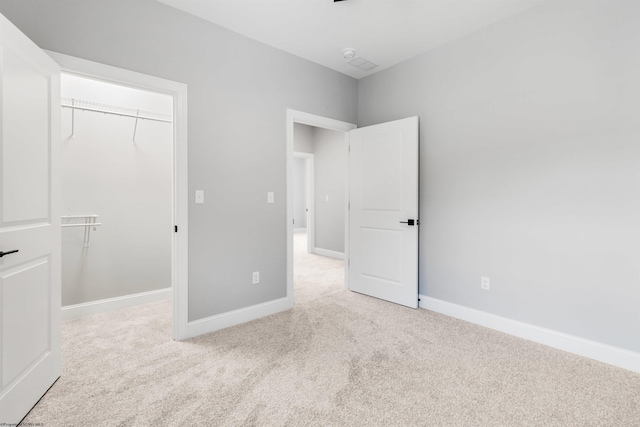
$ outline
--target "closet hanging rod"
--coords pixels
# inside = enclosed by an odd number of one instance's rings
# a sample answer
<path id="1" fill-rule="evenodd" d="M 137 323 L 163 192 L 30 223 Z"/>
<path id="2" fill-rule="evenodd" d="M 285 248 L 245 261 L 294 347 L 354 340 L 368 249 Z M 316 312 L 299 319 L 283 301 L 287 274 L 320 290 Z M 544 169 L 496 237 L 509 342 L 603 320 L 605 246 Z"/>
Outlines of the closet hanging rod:
<path id="1" fill-rule="evenodd" d="M 75 110 L 79 110 L 97 112 L 119 116 L 126 117 L 169 123 L 172 123 L 172 119 L 160 118 L 161 115 L 156 113 L 133 110 L 131 112 L 127 112 L 125 108 L 88 102 L 75 99 L 63 98 L 61 104 L 62 108 L 70 108 Z M 120 112 L 112 111 L 113 110 L 121 110 Z"/>
<path id="2" fill-rule="evenodd" d="M 84 227 L 84 235 L 83 248 L 90 248 L 91 232 L 91 227 L 95 231 L 97 226 L 103 225 L 97 221 L 98 215 L 96 214 L 85 214 L 83 215 L 67 215 L 61 216 L 61 227 Z"/>

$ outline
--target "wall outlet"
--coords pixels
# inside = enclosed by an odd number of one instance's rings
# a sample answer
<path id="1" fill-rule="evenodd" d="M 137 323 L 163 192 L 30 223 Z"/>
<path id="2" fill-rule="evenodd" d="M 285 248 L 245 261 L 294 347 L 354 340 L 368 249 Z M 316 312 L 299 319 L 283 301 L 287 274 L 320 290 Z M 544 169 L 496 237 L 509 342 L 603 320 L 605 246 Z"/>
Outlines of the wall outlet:
<path id="1" fill-rule="evenodd" d="M 255 271 L 257 272 L 253 272 L 252 283 L 253 284 L 258 284 L 260 280 L 260 275 L 259 271 Z"/>
<path id="2" fill-rule="evenodd" d="M 204 202 L 204 190 L 196 190 L 195 193 L 195 203 L 198 204 L 203 204 Z"/>
<path id="3" fill-rule="evenodd" d="M 485 276 L 481 277 L 481 289 L 486 290 L 490 290 L 490 279 L 487 277 L 483 277 Z"/>

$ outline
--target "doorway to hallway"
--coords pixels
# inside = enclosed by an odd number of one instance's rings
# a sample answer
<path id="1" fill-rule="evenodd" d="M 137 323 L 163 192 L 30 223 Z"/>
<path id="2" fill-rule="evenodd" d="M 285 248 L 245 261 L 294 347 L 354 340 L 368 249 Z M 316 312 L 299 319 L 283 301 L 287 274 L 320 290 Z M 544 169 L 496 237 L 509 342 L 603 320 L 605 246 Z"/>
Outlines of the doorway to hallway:
<path id="1" fill-rule="evenodd" d="M 348 131 L 354 129 L 356 125 L 290 110 L 288 143 L 289 157 L 288 202 L 289 229 L 288 234 L 288 285 L 287 294 L 291 301 L 299 304 L 336 291 L 346 288 L 345 275 L 346 267 L 348 202 L 347 192 L 348 162 Z"/>

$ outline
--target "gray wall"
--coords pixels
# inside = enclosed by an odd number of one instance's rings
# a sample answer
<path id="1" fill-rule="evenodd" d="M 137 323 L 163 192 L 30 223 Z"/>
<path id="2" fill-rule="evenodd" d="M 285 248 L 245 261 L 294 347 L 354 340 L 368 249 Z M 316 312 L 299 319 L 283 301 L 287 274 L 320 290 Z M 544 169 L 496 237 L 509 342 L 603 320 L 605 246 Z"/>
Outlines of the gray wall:
<path id="1" fill-rule="evenodd" d="M 314 127 L 298 123 L 294 123 L 294 151 L 299 152 L 309 153 L 313 153 L 313 147 Z"/>
<path id="2" fill-rule="evenodd" d="M 347 167 L 346 147 L 344 133 L 315 127 L 313 140 L 314 156 L 315 204 L 315 232 L 314 239 L 315 247 L 341 253 L 344 253 L 345 227 L 345 198 Z"/>
<path id="3" fill-rule="evenodd" d="M 304 158 L 294 157 L 293 174 L 293 208 L 294 228 L 306 229 L 307 225 L 308 208 L 307 203 L 307 159 Z"/>
<path id="4" fill-rule="evenodd" d="M 84 248 L 84 227 L 66 227 L 62 229 L 62 306 L 70 305 L 162 289 L 171 288 L 172 178 L 173 131 L 171 123 L 143 120 L 139 121 L 136 136 L 136 143 L 132 143 L 134 119 L 94 112 L 75 110 L 74 136 L 71 140 L 71 109 L 62 108 L 61 180 L 62 186 L 61 210 L 63 215 L 98 214 L 101 225 L 90 234 L 90 248 Z M 78 99 L 172 116 L 172 97 L 102 83 L 65 75 L 62 79 L 61 92 L 63 97 Z"/>
<path id="5" fill-rule="evenodd" d="M 306 160 L 295 158 L 294 166 L 293 187 L 294 195 L 293 194 L 294 213 L 294 223 L 295 228 L 306 228 L 308 216 L 306 211 L 307 207 L 307 181 L 306 176 L 307 172 L 306 165 Z M 298 123 L 294 123 L 294 152 L 311 153 L 312 155 L 314 149 L 313 144 L 314 127 Z"/>
<path id="6" fill-rule="evenodd" d="M 640 2 L 587 1 L 576 3 L 554 1 L 359 81 L 359 126 L 419 115 L 421 122 L 421 190 L 420 293 L 513 319 L 640 352 L 640 96 Z M 490 276 L 491 291 L 480 290 L 480 276 Z"/>
<path id="7" fill-rule="evenodd" d="M 344 254 L 345 226 L 345 210 L 347 163 L 347 157 L 344 133 L 295 123 L 294 128 L 294 151 L 310 153 L 314 154 L 314 247 Z"/>
<path id="8" fill-rule="evenodd" d="M 284 297 L 286 293 L 286 110 L 290 108 L 349 122 L 357 120 L 357 83 L 354 79 L 239 35 L 151 0 L 121 1 L 45 0 L 0 0 L 0 11 L 41 47 L 47 49 L 188 84 L 189 182 L 191 199 L 189 209 L 189 319 L 194 320 Z M 204 189 L 206 204 L 196 205 L 192 202 L 195 189 Z M 260 286 L 251 285 L 252 271 L 261 271 Z M 266 204 L 267 191 L 275 192 L 275 204 Z"/>

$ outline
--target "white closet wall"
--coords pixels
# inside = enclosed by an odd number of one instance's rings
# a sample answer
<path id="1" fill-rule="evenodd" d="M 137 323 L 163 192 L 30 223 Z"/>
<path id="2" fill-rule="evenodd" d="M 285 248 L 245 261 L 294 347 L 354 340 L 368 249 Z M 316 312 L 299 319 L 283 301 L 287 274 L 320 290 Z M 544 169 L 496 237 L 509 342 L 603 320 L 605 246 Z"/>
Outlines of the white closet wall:
<path id="1" fill-rule="evenodd" d="M 84 227 L 71 227 L 62 229 L 62 306 L 71 305 L 171 287 L 172 183 L 172 156 L 173 144 L 171 123 L 138 119 L 134 144 L 133 137 L 136 119 L 103 113 L 62 108 L 62 215 L 98 214 L 100 226 L 90 234 L 90 247 L 84 247 Z M 68 75 L 62 75 L 62 97 L 157 113 L 171 118 L 172 113 L 172 97 Z"/>

